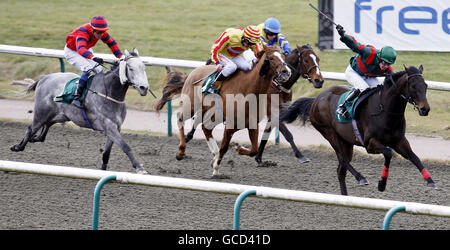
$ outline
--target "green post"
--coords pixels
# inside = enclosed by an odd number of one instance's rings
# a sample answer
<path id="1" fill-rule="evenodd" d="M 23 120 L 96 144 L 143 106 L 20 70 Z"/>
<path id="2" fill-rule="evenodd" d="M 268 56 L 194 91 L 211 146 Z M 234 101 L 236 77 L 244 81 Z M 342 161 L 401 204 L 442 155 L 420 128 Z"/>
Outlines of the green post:
<path id="1" fill-rule="evenodd" d="M 390 224 L 392 217 L 398 212 L 407 210 L 405 206 L 399 206 L 390 209 L 385 216 L 383 223 L 383 230 L 389 230 L 390 226 Z"/>
<path id="2" fill-rule="evenodd" d="M 233 229 L 235 230 L 239 230 L 240 228 L 240 211 L 243 200 L 247 197 L 251 195 L 256 195 L 256 190 L 249 190 L 240 194 L 237 199 L 235 203 L 234 210 L 234 224 Z"/>
<path id="3" fill-rule="evenodd" d="M 280 141 L 280 132 L 278 128 L 279 127 L 275 127 L 275 144 L 278 145 L 279 145 Z"/>
<path id="4" fill-rule="evenodd" d="M 170 101 L 168 101 L 168 136 L 171 137 L 172 135 L 172 102 Z"/>
<path id="5" fill-rule="evenodd" d="M 110 175 L 112 176 L 106 176 L 99 180 L 95 188 L 94 194 L 93 205 L 93 217 L 92 230 L 98 230 L 98 222 L 99 212 L 100 194 L 101 190 L 103 186 L 103 185 L 112 180 L 116 180 L 116 176 L 114 175 Z"/>
<path id="6" fill-rule="evenodd" d="M 59 58 L 60 64 L 61 72 L 65 72 L 65 66 L 64 59 L 63 58 Z"/>

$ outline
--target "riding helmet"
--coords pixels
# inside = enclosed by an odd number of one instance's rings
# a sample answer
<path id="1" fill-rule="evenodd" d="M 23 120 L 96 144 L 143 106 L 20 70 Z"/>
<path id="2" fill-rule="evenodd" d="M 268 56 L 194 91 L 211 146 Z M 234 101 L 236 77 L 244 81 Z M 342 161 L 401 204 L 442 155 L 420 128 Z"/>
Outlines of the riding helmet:
<path id="1" fill-rule="evenodd" d="M 382 48 L 380 54 L 380 58 L 381 60 L 386 62 L 390 64 L 394 64 L 396 60 L 397 53 L 396 52 L 393 48 L 389 46 L 386 46 Z"/>
<path id="2" fill-rule="evenodd" d="M 247 26 L 244 30 L 244 37 L 250 42 L 255 44 L 260 42 L 260 32 L 256 26 Z"/>
<path id="3" fill-rule="evenodd" d="M 97 31 L 105 31 L 109 30 L 106 18 L 102 16 L 96 16 L 92 18 L 91 23 L 90 23 L 93 29 Z"/>
<path id="4" fill-rule="evenodd" d="M 281 25 L 278 19 L 271 17 L 264 22 L 264 29 L 270 31 L 268 32 L 274 33 L 276 34 L 281 33 Z"/>

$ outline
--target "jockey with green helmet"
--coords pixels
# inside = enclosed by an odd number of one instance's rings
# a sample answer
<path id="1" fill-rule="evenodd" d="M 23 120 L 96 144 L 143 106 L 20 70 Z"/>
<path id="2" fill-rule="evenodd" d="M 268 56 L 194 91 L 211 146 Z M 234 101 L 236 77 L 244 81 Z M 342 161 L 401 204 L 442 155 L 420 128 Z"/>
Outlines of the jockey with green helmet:
<path id="1" fill-rule="evenodd" d="M 262 47 L 260 37 L 260 33 L 256 26 L 248 26 L 244 29 L 240 28 L 229 28 L 224 31 L 211 47 L 211 58 L 212 62 L 218 65 L 218 69 L 221 73 L 217 79 L 217 81 L 222 81 L 238 69 L 248 71 L 252 69 L 253 65 L 253 61 L 244 57 L 242 53 L 250 48 L 256 55 L 260 52 Z"/>
<path id="2" fill-rule="evenodd" d="M 340 105 L 336 111 L 339 115 L 346 116 L 346 112 L 345 103 L 352 101 L 356 97 L 367 88 L 376 86 L 382 84 L 376 77 L 388 75 L 393 73 L 393 68 L 390 66 L 395 63 L 397 55 L 395 50 L 389 46 L 385 46 L 380 51 L 371 45 L 364 45 L 359 43 L 353 36 L 345 35 L 345 31 L 341 25 L 337 25 L 336 28 L 340 36 L 340 40 L 347 45 L 347 47 L 357 54 L 350 59 L 350 63 L 345 72 L 346 80 L 354 87 L 349 95 L 344 102 Z"/>
<path id="3" fill-rule="evenodd" d="M 103 63 L 103 59 L 98 57 L 94 57 L 92 47 L 100 40 L 108 46 L 113 54 L 119 59 L 123 56 L 117 43 L 107 32 L 109 29 L 107 21 L 103 16 L 96 16 L 91 19 L 90 23 L 87 23 L 76 28 L 66 37 L 66 45 L 64 49 L 64 54 L 67 61 L 73 66 L 82 71 L 82 72 L 72 104 L 79 108 L 82 108 L 80 98 L 86 86 L 89 75 L 92 70 L 96 73 L 102 72 L 102 67 L 98 65 Z"/>
<path id="4" fill-rule="evenodd" d="M 257 26 L 261 34 L 261 40 L 263 44 L 272 46 L 276 44 L 282 49 L 284 54 L 286 55 L 290 53 L 291 52 L 289 43 L 286 38 L 281 32 L 281 25 L 278 19 L 271 17 L 270 17 L 263 23 L 262 23 Z"/>

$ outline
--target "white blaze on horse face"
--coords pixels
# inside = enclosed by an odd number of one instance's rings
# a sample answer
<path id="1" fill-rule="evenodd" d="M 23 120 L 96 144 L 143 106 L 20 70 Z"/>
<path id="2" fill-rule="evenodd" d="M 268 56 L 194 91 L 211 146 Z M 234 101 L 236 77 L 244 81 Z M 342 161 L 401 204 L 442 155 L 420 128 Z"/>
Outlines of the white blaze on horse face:
<path id="1" fill-rule="evenodd" d="M 278 52 L 274 52 L 274 55 L 279 58 L 279 59 L 283 64 L 284 62 L 284 61 L 281 55 L 282 54 Z M 291 71 L 289 67 L 285 67 L 287 69 L 289 76 L 291 73 Z"/>
<path id="2" fill-rule="evenodd" d="M 316 56 L 314 54 L 310 54 L 310 56 L 315 64 L 316 66 L 316 73 L 319 75 L 321 75 L 320 69 L 316 59 Z"/>

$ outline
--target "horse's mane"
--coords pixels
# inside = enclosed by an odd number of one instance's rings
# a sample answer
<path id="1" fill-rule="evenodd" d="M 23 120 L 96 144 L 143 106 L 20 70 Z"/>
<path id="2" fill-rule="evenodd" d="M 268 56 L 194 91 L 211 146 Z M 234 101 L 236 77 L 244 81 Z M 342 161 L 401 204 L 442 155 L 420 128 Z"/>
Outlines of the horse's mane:
<path id="1" fill-rule="evenodd" d="M 384 80 L 383 85 L 389 88 L 393 85 L 391 79 L 392 76 L 392 78 L 392 80 L 395 82 L 402 76 L 407 72 L 404 69 L 403 71 L 399 71 L 392 74 L 393 75 L 391 76 L 386 76 Z M 413 73 L 414 74 L 420 74 L 420 70 L 413 66 L 409 66 L 408 69 L 408 71 Z"/>

